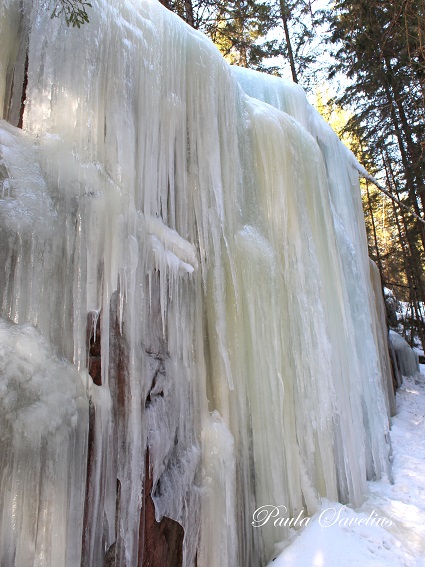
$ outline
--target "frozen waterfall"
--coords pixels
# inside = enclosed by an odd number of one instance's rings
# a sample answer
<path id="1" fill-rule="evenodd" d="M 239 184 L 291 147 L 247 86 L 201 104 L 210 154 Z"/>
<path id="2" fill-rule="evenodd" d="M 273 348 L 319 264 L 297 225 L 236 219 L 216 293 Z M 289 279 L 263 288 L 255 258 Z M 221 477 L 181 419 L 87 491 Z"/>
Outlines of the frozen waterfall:
<path id="1" fill-rule="evenodd" d="M 389 474 L 389 414 L 394 406 L 377 283 L 372 287 L 356 161 L 307 101 L 300 88 L 283 80 L 229 67 L 209 40 L 190 28 L 154 0 L 93 0 L 89 24 L 73 30 L 51 16 L 42 1 L 0 0 L 0 243 L 0 504 L 0 563 L 6 567 L 122 567 L 182 565 L 189 567 L 261 567 L 273 553 L 274 544 L 286 538 L 289 529 L 271 523 L 255 528 L 252 515 L 262 506 L 285 506 L 289 517 L 314 513 L 322 497 L 360 505 L 368 480 Z"/>

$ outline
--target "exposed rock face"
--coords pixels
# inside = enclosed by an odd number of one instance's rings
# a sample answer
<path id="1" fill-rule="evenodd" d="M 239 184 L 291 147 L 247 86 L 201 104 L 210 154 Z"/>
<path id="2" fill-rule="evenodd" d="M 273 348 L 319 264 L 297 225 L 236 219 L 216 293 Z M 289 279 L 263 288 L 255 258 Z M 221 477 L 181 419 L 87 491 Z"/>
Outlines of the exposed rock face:
<path id="1" fill-rule="evenodd" d="M 88 365 L 89 373 L 92 378 L 94 383 L 98 386 L 102 386 L 101 369 L 101 344 L 100 325 L 101 323 L 99 314 L 95 312 L 89 312 L 87 319 L 87 333 L 88 355 Z"/>
<path id="2" fill-rule="evenodd" d="M 155 518 L 155 508 L 151 497 L 151 493 L 153 488 L 153 480 L 149 463 L 149 450 L 146 453 L 146 468 L 143 506 L 141 512 L 139 547 L 139 567 L 180 567 L 182 564 L 182 556 L 184 532 L 183 527 L 177 522 L 169 518 L 165 517 L 158 523 Z"/>
<path id="3" fill-rule="evenodd" d="M 96 481 L 94 475 L 95 461 L 94 463 L 95 455 L 94 447 L 95 441 L 95 408 L 91 399 L 89 402 L 89 423 L 88 446 L 87 476 L 83 526 L 82 549 L 82 567 L 89 567 L 89 564 L 86 559 L 88 556 L 90 545 L 90 536 L 91 532 L 90 523 L 90 512 L 93 508 L 93 490 L 90 489 Z"/>
<path id="4" fill-rule="evenodd" d="M 143 488 L 143 502 L 140 515 L 138 567 L 181 567 L 183 559 L 183 547 L 184 529 L 179 523 L 167 517 L 163 517 L 158 523 L 155 516 L 155 507 L 152 497 L 154 485 L 148 447 L 146 448 L 144 481 Z M 115 439 L 118 439 L 118 429 L 124 427 L 127 399 L 125 386 L 128 380 L 128 344 L 120 329 L 117 314 L 117 292 L 112 296 L 110 315 L 110 362 L 108 370 L 111 389 L 113 414 L 113 426 L 115 430 Z M 95 506 L 93 500 L 100 489 L 95 484 L 104 477 L 98 477 L 97 470 L 103 467 L 94 461 L 99 458 L 96 449 L 102 441 L 96 438 L 99 430 L 96 426 L 96 404 L 90 399 L 87 480 L 83 535 L 83 554 L 82 567 L 90 567 L 90 540 L 93 536 L 91 523 L 93 510 Z M 89 312 L 87 319 L 87 341 L 89 373 L 95 386 L 102 386 L 101 363 L 101 315 L 95 312 Z M 115 567 L 120 551 L 120 535 L 118 520 L 121 502 L 121 482 L 117 478 L 116 507 L 116 523 L 115 527 L 116 541 L 110 545 L 106 552 L 104 562 L 104 567 Z M 145 402 L 145 408 L 153 403 L 156 397 L 163 397 L 164 393 L 158 387 L 158 376 L 165 374 L 162 358 L 157 356 L 158 365 L 153 377 L 151 387 Z M 115 446 L 116 454 L 119 446 Z"/>
<path id="5" fill-rule="evenodd" d="M 398 323 L 397 312 L 397 301 L 392 291 L 387 288 L 384 288 L 384 293 L 385 303 L 387 322 L 388 326 L 393 327 L 397 327 Z"/>
<path id="6" fill-rule="evenodd" d="M 394 392 L 395 394 L 397 381 L 394 372 L 393 363 L 390 352 L 391 347 L 388 336 L 388 306 L 385 299 L 385 290 L 382 294 L 382 284 L 379 271 L 375 263 L 369 258 L 371 282 L 374 296 L 374 306 L 376 311 L 376 315 L 374 329 L 374 335 L 379 355 L 379 361 L 382 379 L 383 387 L 387 392 L 386 405 L 387 403 L 387 411 L 389 415 L 395 415 L 396 409 Z"/>

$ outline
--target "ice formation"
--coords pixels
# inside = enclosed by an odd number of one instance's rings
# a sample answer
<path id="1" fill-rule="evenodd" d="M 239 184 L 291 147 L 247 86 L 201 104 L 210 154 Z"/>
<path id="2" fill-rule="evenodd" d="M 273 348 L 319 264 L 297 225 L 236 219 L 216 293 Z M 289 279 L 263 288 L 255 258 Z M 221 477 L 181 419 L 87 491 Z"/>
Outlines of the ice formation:
<path id="1" fill-rule="evenodd" d="M 394 352 L 396 364 L 401 376 L 415 376 L 419 371 L 419 358 L 417 353 L 409 345 L 403 337 L 391 329 L 389 333 L 390 338 L 390 342 Z"/>
<path id="2" fill-rule="evenodd" d="M 0 505 L 0 565 L 33 565 L 35 556 L 44 565 L 77 565 L 81 554 L 82 515 L 85 494 L 80 489 L 85 484 L 88 423 L 88 403 L 84 386 L 89 374 L 80 375 L 71 363 L 54 355 L 50 347 L 35 329 L 29 324 L 17 325 L 0 319 L 0 476 L 1 482 Z M 56 539 L 66 545 L 51 545 Z"/>
<path id="3" fill-rule="evenodd" d="M 85 566 L 135 566 L 145 564 L 143 488 L 151 477 L 157 521 L 166 516 L 184 526 L 183 565 L 203 567 L 257 567 L 265 563 L 286 531 L 269 523 L 260 529 L 252 526 L 253 512 L 263 505 L 285 505 L 289 516 L 316 511 L 321 496 L 358 506 L 366 489 L 366 480 L 388 473 L 388 413 L 391 409 L 383 336 L 370 275 L 356 161 L 307 102 L 300 88 L 281 80 L 231 68 L 209 41 L 152 0 L 93 1 L 89 24 L 73 30 L 48 14 L 43 3 L 2 0 L 0 7 L 0 107 L 4 116 L 0 124 L 0 262 L 1 316 L 0 343 L 2 451 L 7 472 L 0 477 L 1 503 L 0 548 L 4 565 Z M 17 403 L 27 416 L 3 436 L 3 424 Z M 85 371 L 96 357 L 102 362 L 94 384 Z M 22 355 L 9 345 L 20 339 L 32 341 Z M 18 380 L 28 381 L 35 396 L 25 397 Z M 25 425 L 28 437 L 14 432 Z M 13 471 L 22 458 L 25 469 Z M 30 531 L 38 524 L 44 536 Z M 46 489 L 55 502 L 46 504 Z M 31 519 L 24 506 L 31 501 Z"/>

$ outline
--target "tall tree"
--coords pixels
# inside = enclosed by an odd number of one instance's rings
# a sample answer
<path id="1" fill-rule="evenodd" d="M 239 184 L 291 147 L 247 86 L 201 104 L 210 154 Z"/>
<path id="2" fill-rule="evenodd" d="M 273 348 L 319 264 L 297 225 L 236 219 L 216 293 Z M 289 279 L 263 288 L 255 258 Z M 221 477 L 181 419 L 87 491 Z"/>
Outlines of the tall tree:
<path id="1" fill-rule="evenodd" d="M 230 63 L 261 70 L 267 70 L 262 60 L 279 55 L 277 40 L 266 40 L 267 33 L 276 25 L 276 15 L 272 5 L 265 1 L 259 0 L 160 0 L 166 7 L 176 13 L 190 25 L 203 32 L 211 38 Z M 272 67 L 271 72 L 277 70 Z"/>
<path id="2" fill-rule="evenodd" d="M 395 195 L 418 215 L 423 217 L 425 209 L 425 191 L 423 142 L 425 133 L 423 29 L 424 0 L 337 0 L 327 14 L 331 29 L 331 41 L 334 47 L 335 62 L 331 71 L 331 77 L 340 71 L 352 80 L 338 101 L 341 105 L 352 109 L 353 113 L 345 129 L 358 137 L 376 171 L 384 171 L 383 180 Z M 425 255 L 425 227 L 412 216 L 398 210 L 393 212 L 393 222 L 400 223 L 399 239 L 402 234 L 405 244 L 401 248 L 408 257 L 404 263 L 407 280 L 412 280 L 416 301 L 424 300 L 423 264 Z"/>
<path id="3" fill-rule="evenodd" d="M 279 0 L 280 12 L 284 30 L 285 39 L 286 47 L 289 59 L 292 77 L 292 78 L 295 83 L 298 83 L 298 77 L 295 65 L 294 55 L 293 53 L 292 44 L 289 32 L 288 21 L 291 16 L 290 10 L 288 4 L 285 0 Z"/>
<path id="4" fill-rule="evenodd" d="M 425 131 L 423 93 L 420 87 L 422 67 L 415 66 L 411 54 L 419 50 L 408 45 L 412 42 L 406 30 L 411 12 L 406 9 L 407 4 L 414 4 L 413 0 L 409 2 L 382 0 L 363 1 L 339 0 L 328 13 L 332 29 L 331 41 L 337 46 L 335 54 L 337 62 L 331 72 L 341 71 L 354 81 L 346 90 L 340 102 L 351 105 L 356 113 L 349 127 L 358 131 L 364 139 L 370 139 L 381 149 L 386 148 L 402 165 L 406 191 L 410 193 L 411 203 L 417 211 L 425 211 L 424 172 L 424 162 L 421 144 Z M 418 0 L 415 8 L 419 9 L 424 0 Z M 416 85 L 411 81 L 416 78 Z"/>
<path id="5" fill-rule="evenodd" d="M 91 4 L 85 0 L 53 0 L 53 6 L 52 17 L 64 17 L 65 20 L 68 26 L 76 27 L 80 28 L 81 25 L 89 22 L 89 16 L 87 12 L 87 8 L 92 8 Z"/>
<path id="6" fill-rule="evenodd" d="M 276 40 L 266 41 L 267 33 L 275 26 L 275 18 L 271 5 L 260 0 L 232 0 L 223 2 L 217 4 L 218 9 L 214 19 L 205 25 L 204 29 L 230 63 L 259 70 L 265 70 L 263 59 L 275 56 L 279 53 Z"/>

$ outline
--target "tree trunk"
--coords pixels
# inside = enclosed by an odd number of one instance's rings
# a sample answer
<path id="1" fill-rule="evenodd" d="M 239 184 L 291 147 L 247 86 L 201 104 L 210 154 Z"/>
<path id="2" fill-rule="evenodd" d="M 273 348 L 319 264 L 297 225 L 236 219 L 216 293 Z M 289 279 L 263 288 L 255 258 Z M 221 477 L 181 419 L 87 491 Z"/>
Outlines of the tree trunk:
<path id="1" fill-rule="evenodd" d="M 381 279 L 381 282 L 384 282 L 383 272 L 383 268 L 379 249 L 374 215 L 370 197 L 369 184 L 366 178 L 366 187 L 368 203 L 369 212 L 370 212 L 372 228 L 374 240 L 376 255 L 377 260 L 377 264 Z"/>
<path id="2" fill-rule="evenodd" d="M 184 1 L 185 9 L 185 21 L 193 28 L 195 27 L 194 16 L 192 0 L 186 0 Z"/>
<path id="3" fill-rule="evenodd" d="M 289 15 L 289 10 L 284 0 L 280 0 L 280 6 L 281 16 L 283 24 L 286 44 L 287 46 L 290 64 L 293 81 L 298 84 L 298 79 L 296 71 L 293 53 L 292 46 L 290 38 L 289 31 L 287 23 Z"/>

